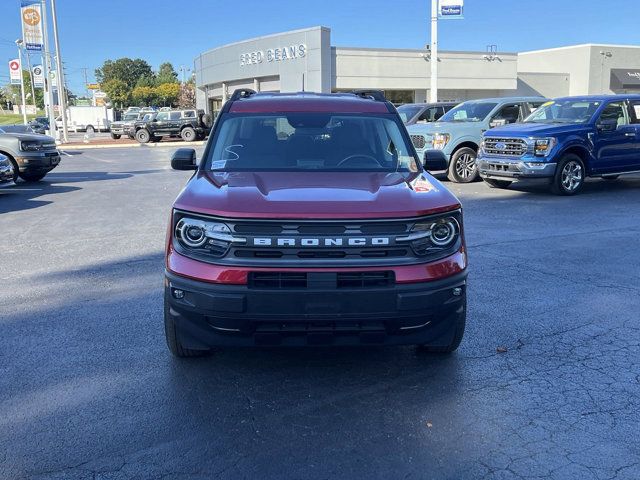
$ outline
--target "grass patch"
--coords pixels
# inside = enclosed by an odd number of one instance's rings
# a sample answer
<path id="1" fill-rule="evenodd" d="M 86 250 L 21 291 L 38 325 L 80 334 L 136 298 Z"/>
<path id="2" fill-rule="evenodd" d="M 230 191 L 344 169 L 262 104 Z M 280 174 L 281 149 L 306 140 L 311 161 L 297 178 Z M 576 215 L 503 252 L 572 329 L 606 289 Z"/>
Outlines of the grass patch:
<path id="1" fill-rule="evenodd" d="M 21 124 L 23 123 L 23 118 L 21 114 L 15 115 L 17 114 L 0 114 L 0 125 L 4 125 Z M 34 119 L 37 115 L 27 115 L 28 120 Z"/>

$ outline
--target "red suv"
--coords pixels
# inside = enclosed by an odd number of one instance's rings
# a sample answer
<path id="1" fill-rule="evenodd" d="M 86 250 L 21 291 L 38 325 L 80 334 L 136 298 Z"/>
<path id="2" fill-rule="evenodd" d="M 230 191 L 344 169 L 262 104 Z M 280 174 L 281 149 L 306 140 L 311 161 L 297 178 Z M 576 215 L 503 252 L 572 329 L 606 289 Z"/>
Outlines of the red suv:
<path id="1" fill-rule="evenodd" d="M 193 149 L 179 149 L 172 158 L 173 169 L 196 171 L 174 203 L 167 237 L 164 313 L 166 338 L 171 353 L 183 357 L 205 354 L 217 346 L 295 345 L 371 345 L 414 344 L 435 352 L 451 352 L 458 347 L 465 328 L 467 259 L 460 201 L 424 170 L 401 120 L 393 105 L 378 91 L 329 94 L 302 93 L 292 94 L 257 93 L 251 90 L 237 90 L 221 110 L 200 162 Z"/>

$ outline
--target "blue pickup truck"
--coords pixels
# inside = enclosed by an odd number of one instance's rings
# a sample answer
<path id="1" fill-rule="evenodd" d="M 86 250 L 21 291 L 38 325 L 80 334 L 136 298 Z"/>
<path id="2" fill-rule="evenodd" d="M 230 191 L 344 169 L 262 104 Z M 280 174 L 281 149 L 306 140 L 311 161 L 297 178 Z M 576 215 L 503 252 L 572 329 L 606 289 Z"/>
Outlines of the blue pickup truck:
<path id="1" fill-rule="evenodd" d="M 487 131 L 484 135 L 479 154 L 478 163 L 480 176 L 490 187 L 507 188 L 513 181 L 542 181 L 548 183 L 554 193 L 561 195 L 572 195 L 578 193 L 583 186 L 586 177 L 597 177 L 607 180 L 616 180 L 620 175 L 640 172 L 640 95 L 602 95 L 600 96 L 564 97 L 545 103 L 520 124 L 508 125 Z"/>

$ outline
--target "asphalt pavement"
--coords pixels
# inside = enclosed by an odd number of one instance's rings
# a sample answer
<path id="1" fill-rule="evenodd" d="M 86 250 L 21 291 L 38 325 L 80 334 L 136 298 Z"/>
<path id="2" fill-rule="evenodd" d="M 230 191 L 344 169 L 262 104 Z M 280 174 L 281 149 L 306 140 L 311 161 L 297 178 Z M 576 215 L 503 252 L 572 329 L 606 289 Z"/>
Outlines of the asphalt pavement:
<path id="1" fill-rule="evenodd" d="M 589 181 L 581 195 L 562 199 L 539 189 L 493 190 L 481 183 L 450 186 L 463 201 L 470 258 L 468 326 L 461 348 L 448 358 L 421 354 L 413 347 L 224 350 L 209 358 L 184 361 L 171 357 L 165 345 L 162 318 L 163 244 L 171 203 L 190 175 L 169 170 L 170 147 L 68 151 L 59 167 L 38 184 L 19 184 L 0 193 L 0 479 L 240 479 L 245 478 L 348 479 L 639 479 L 640 470 L 640 175 L 613 182 Z"/>

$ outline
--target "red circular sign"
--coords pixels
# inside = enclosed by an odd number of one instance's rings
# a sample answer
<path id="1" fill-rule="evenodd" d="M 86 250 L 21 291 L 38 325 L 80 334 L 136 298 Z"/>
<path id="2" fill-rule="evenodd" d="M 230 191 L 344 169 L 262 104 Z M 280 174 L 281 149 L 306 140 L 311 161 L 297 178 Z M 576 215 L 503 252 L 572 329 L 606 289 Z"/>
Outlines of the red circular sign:
<path id="1" fill-rule="evenodd" d="M 9 65 L 11 70 L 18 70 L 20 66 L 18 61 L 11 61 Z"/>

